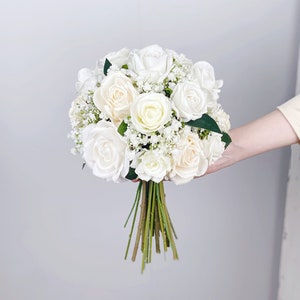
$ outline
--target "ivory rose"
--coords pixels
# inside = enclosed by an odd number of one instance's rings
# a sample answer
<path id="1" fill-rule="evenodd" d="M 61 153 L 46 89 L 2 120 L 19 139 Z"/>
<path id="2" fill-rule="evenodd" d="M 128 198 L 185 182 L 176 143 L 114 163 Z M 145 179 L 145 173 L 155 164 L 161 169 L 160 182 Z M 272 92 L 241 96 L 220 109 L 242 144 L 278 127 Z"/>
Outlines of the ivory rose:
<path id="1" fill-rule="evenodd" d="M 162 82 L 167 75 L 170 71 L 173 65 L 173 56 L 171 52 L 167 52 L 157 45 L 152 45 L 142 49 L 133 51 L 129 58 L 128 67 L 138 75 L 142 80 L 153 83 L 156 82 Z"/>
<path id="2" fill-rule="evenodd" d="M 181 139 L 177 145 L 177 147 L 173 154 L 174 164 L 173 168 L 170 174 L 171 180 L 177 185 L 186 183 L 192 180 L 195 176 L 199 176 L 203 175 L 206 171 L 208 167 L 208 161 L 203 152 L 199 138 L 197 134 L 192 132 L 187 129 L 182 134 Z"/>
<path id="3" fill-rule="evenodd" d="M 111 64 L 115 65 L 120 68 L 128 63 L 129 53 L 130 55 L 130 50 L 126 48 L 122 48 L 121 50 L 114 52 L 112 52 L 106 55 L 106 57 L 110 62 Z"/>
<path id="4" fill-rule="evenodd" d="M 221 88 L 223 84 L 223 80 L 217 80 L 215 79 L 214 68 L 207 62 L 203 61 L 199 61 L 192 66 L 191 71 L 192 77 L 200 83 L 201 87 L 210 90 L 217 88 Z"/>
<path id="5" fill-rule="evenodd" d="M 171 100 L 173 101 L 177 111 L 178 111 L 181 118 L 186 122 L 191 120 L 195 120 L 201 117 L 205 113 L 207 112 L 207 98 L 205 93 L 201 90 L 200 86 L 196 83 L 191 81 L 186 81 L 188 82 L 179 83 L 175 88 L 171 96 Z"/>
<path id="6" fill-rule="evenodd" d="M 214 69 L 209 63 L 204 61 L 201 61 L 194 64 L 191 69 L 191 78 L 200 84 L 201 88 L 207 93 L 208 99 L 207 98 L 209 108 L 214 108 L 214 106 L 218 103 L 216 102 L 219 97 L 220 88 L 224 85 L 222 80 L 216 80 L 215 78 Z"/>
<path id="7" fill-rule="evenodd" d="M 134 102 L 131 107 L 131 119 L 133 124 L 138 131 L 145 134 L 157 131 L 163 128 L 166 123 L 170 121 L 172 112 L 171 108 L 171 104 L 168 98 L 162 94 L 158 93 L 145 93 L 138 96 Z"/>
<path id="8" fill-rule="evenodd" d="M 117 131 L 116 127 L 111 122 L 101 121 L 96 124 L 90 124 L 84 129 L 82 135 L 83 145 L 83 157 L 88 166 L 92 169 L 94 175 L 109 181 L 119 182 L 121 178 L 124 178 L 128 172 L 129 168 L 129 163 L 126 157 L 126 149 L 127 145 Z"/>
<path id="9" fill-rule="evenodd" d="M 97 82 L 97 75 L 95 71 L 87 68 L 83 68 L 79 70 L 78 75 L 78 81 L 77 81 L 75 86 L 77 91 L 82 94 L 86 93 L 90 90 L 94 90 L 96 88 Z"/>
<path id="10" fill-rule="evenodd" d="M 139 179 L 147 181 L 151 180 L 158 183 L 164 179 L 166 175 L 171 169 L 171 162 L 169 157 L 164 155 L 159 151 L 149 150 L 144 152 L 133 162 L 132 167 L 136 167 L 135 171 L 139 178 Z"/>
<path id="11" fill-rule="evenodd" d="M 108 76 L 104 78 L 99 88 L 95 90 L 93 98 L 94 103 L 96 107 L 111 119 L 113 123 L 117 125 L 121 123 L 123 119 L 129 115 L 130 111 L 130 107 L 133 102 L 138 94 L 132 84 L 131 80 L 127 77 L 121 72 L 110 72 Z"/>

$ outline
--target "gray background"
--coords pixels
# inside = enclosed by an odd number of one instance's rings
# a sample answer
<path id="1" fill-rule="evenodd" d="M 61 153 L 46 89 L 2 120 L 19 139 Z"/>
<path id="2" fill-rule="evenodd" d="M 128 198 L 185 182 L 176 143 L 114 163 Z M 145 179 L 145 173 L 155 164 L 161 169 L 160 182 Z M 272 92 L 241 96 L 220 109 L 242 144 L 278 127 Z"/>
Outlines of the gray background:
<path id="1" fill-rule="evenodd" d="M 181 260 L 173 261 L 170 254 L 157 256 L 144 274 L 140 275 L 140 256 L 136 263 L 122 260 L 129 232 L 123 226 L 133 200 L 136 185 L 132 183 L 117 184 L 107 183 L 93 176 L 88 168 L 81 172 L 81 158 L 72 156 L 69 151 L 73 143 L 66 138 L 69 131 L 68 111 L 75 94 L 75 83 L 78 70 L 83 67 L 94 67 L 96 60 L 107 53 L 124 47 L 139 48 L 155 43 L 182 53 L 193 60 L 207 60 L 215 66 L 216 78 L 224 80 L 220 101 L 231 117 L 232 127 L 239 126 L 272 110 L 279 104 L 293 96 L 295 87 L 299 30 L 299 0 L 262 0 L 242 1 L 238 0 L 182 1 L 91 1 L 28 1 L 1 2 L 0 35 L 1 98 L 0 105 L 1 145 L 0 150 L 0 300 L 14 300 L 145 299 L 272 300 L 276 298 L 287 175 L 290 152 L 288 148 L 273 151 L 242 162 L 230 168 L 178 187 L 170 183 L 166 184 L 168 206 L 179 237 L 177 245 Z"/>

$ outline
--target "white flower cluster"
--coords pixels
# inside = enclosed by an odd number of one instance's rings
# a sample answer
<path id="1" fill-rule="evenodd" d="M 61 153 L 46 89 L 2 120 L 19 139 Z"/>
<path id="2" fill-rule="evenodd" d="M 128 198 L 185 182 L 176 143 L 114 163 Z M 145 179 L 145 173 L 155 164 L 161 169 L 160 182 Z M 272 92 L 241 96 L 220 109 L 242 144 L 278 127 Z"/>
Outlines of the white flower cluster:
<path id="1" fill-rule="evenodd" d="M 222 139 L 230 129 L 229 117 L 223 110 L 218 101 L 220 89 L 223 83 L 219 80 L 215 80 L 214 69 L 209 63 L 201 61 L 194 64 L 183 55 L 170 50 L 165 50 L 156 44 L 139 50 L 120 49 L 120 51 L 110 53 L 100 60 L 94 70 L 84 69 L 80 70 L 76 87 L 78 93 L 77 98 L 73 101 L 69 114 L 72 128 L 70 137 L 76 142 L 72 152 L 82 154 L 84 160 L 96 176 L 117 182 L 128 178 L 129 173 L 136 175 L 140 180 L 159 182 L 165 179 L 171 180 L 178 184 L 186 183 L 195 177 L 204 174 L 208 166 L 221 156 L 227 143 Z M 209 124 L 201 122 L 204 117 L 208 118 Z"/>

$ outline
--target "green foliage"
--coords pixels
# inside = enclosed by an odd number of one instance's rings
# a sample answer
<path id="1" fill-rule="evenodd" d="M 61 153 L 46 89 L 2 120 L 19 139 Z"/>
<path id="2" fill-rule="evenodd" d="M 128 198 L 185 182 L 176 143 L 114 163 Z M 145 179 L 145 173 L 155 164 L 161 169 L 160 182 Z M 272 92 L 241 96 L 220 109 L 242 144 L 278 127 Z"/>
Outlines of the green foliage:
<path id="1" fill-rule="evenodd" d="M 122 122 L 119 126 L 118 129 L 118 133 L 123 136 L 124 136 L 125 133 L 127 129 L 128 125 L 123 121 Z"/>
<path id="2" fill-rule="evenodd" d="M 111 62 L 106 58 L 105 60 L 103 72 L 106 77 L 107 75 L 108 69 L 112 66 Z"/>
<path id="3" fill-rule="evenodd" d="M 225 148 L 229 147 L 228 146 L 232 141 L 231 137 L 226 132 L 222 132 L 222 139 L 221 139 L 225 144 Z"/>
<path id="4" fill-rule="evenodd" d="M 192 127 L 200 128 L 219 133 L 222 133 L 216 121 L 207 114 L 203 114 L 201 117 L 201 118 L 187 122 L 186 124 Z"/>
<path id="5" fill-rule="evenodd" d="M 222 132 L 219 127 L 215 120 L 212 118 L 207 114 L 203 114 L 202 117 L 196 120 L 192 120 L 186 123 L 188 125 L 192 127 L 201 128 L 199 129 L 204 129 L 200 134 L 200 138 L 204 138 L 207 134 L 207 130 L 210 131 L 222 134 L 222 140 L 225 144 L 226 149 L 231 142 L 232 141 L 230 136 L 226 132 Z"/>
<path id="6" fill-rule="evenodd" d="M 137 179 L 138 175 L 135 173 L 135 169 L 131 168 L 129 168 L 129 171 L 127 175 L 126 176 L 126 177 L 128 180 L 132 180 Z"/>
<path id="7" fill-rule="evenodd" d="M 164 89 L 164 90 L 167 97 L 170 97 L 171 93 L 172 95 L 173 90 L 171 88 L 167 87 Z"/>

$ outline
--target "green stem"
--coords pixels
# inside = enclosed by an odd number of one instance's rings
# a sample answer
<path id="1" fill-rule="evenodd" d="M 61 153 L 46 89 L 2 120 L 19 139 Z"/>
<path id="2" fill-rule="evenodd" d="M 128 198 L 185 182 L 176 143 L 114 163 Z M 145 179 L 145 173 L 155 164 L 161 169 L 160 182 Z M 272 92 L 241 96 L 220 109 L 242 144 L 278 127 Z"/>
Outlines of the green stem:
<path id="1" fill-rule="evenodd" d="M 144 233 L 144 242 L 143 247 L 142 268 L 142 272 L 143 272 L 145 267 L 145 263 L 148 263 L 148 259 L 149 243 L 149 239 L 150 239 L 153 237 L 149 236 L 149 234 L 150 216 L 152 203 L 152 195 L 153 183 L 151 180 L 149 183 L 148 195 L 147 212 L 145 224 Z"/>
<path id="2" fill-rule="evenodd" d="M 146 203 L 146 182 L 144 181 L 142 181 L 142 195 L 141 210 L 138 227 L 136 235 L 136 238 L 132 256 L 132 261 L 135 261 L 137 253 L 139 243 L 142 231 L 142 228 L 144 228 L 145 221 Z"/>
<path id="3" fill-rule="evenodd" d="M 139 182 L 139 186 L 138 186 L 134 203 L 127 219 L 125 223 L 124 227 L 126 226 L 134 208 L 134 215 L 132 223 L 128 241 L 125 253 L 125 258 L 123 259 L 127 259 L 129 249 L 131 242 L 132 235 L 134 228 L 135 223 L 138 209 L 138 206 L 140 199 L 142 184 L 142 182 Z"/>
<path id="4" fill-rule="evenodd" d="M 148 259 L 149 263 L 151 262 L 152 252 L 152 243 L 153 233 L 154 215 L 154 209 L 156 204 L 155 193 L 155 185 L 158 183 L 152 183 L 154 184 L 154 188 L 152 190 L 151 195 L 149 192 L 150 197 L 152 198 L 151 203 L 150 223 L 150 230 L 149 234 L 150 240 L 149 251 L 150 249 Z"/>
<path id="5" fill-rule="evenodd" d="M 160 224 L 158 212 L 158 208 L 157 199 L 155 201 L 155 239 L 156 249 L 156 253 L 160 253 L 161 252 L 160 250 L 160 246 L 159 239 L 160 235 L 159 233 L 161 229 L 160 228 Z"/>
<path id="6" fill-rule="evenodd" d="M 173 253 L 173 257 L 174 259 L 178 259 L 178 255 L 174 240 L 170 223 L 169 215 L 166 207 L 164 190 L 163 187 L 163 182 L 160 182 L 159 185 L 159 193 L 160 191 L 159 204 L 160 206 L 162 211 L 162 215 L 165 226 L 167 236 L 171 245 L 171 246 Z"/>
<path id="7" fill-rule="evenodd" d="M 159 185 L 157 185 L 156 190 L 156 195 L 158 210 L 158 215 L 159 219 L 160 229 L 162 235 L 164 251 L 166 252 L 167 250 L 167 239 L 164 228 L 165 228 L 164 223 L 164 221 L 162 215 L 162 211 L 160 201 Z"/>
<path id="8" fill-rule="evenodd" d="M 140 199 L 141 190 L 142 186 L 142 181 L 140 181 L 137 189 L 135 199 L 129 214 L 125 222 L 124 227 L 124 228 L 126 227 L 129 220 L 135 207 L 136 207 L 136 201 L 137 203 Z"/>
<path id="9" fill-rule="evenodd" d="M 160 232 L 162 236 L 164 252 L 166 252 L 168 247 L 171 247 L 174 259 L 178 259 L 178 255 L 175 243 L 174 237 L 177 238 L 166 204 L 164 188 L 163 182 L 156 183 L 152 181 L 147 182 L 145 181 L 140 181 L 136 193 L 134 202 L 124 226 L 125 227 L 133 213 L 133 218 L 132 222 L 125 254 L 125 259 L 127 258 L 136 221 L 137 213 L 140 206 L 140 214 L 139 219 L 132 256 L 132 261 L 135 261 L 140 242 L 141 242 L 142 260 L 142 265 L 141 272 L 143 273 L 146 264 L 151 262 L 152 256 L 152 246 L 153 238 L 155 238 L 156 252 L 160 254 Z"/>

